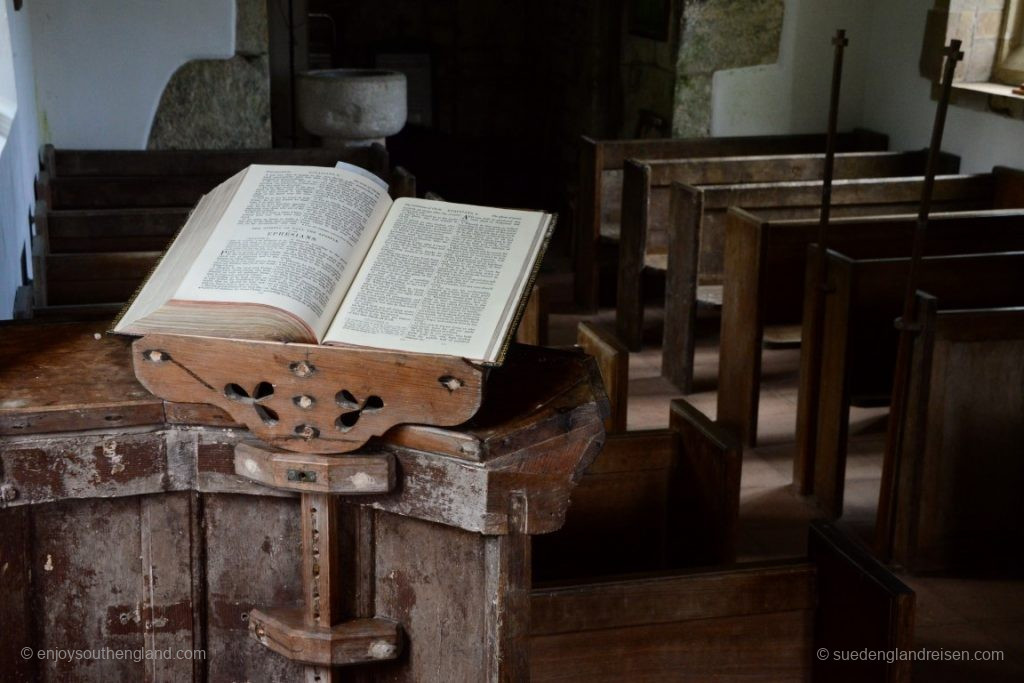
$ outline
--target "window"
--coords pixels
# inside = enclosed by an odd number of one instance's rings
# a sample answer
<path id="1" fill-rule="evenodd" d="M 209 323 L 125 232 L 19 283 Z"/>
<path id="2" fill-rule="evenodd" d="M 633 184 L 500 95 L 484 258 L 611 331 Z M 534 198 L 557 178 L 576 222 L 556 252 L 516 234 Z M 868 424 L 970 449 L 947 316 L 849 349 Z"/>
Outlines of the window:
<path id="1" fill-rule="evenodd" d="M 1001 33 L 998 44 L 995 63 L 992 72 L 991 80 L 1011 85 L 1019 85 L 1024 84 L 1024 0 L 1007 0 L 1002 15 Z"/>
<path id="2" fill-rule="evenodd" d="M 1016 117 L 1024 116 L 1024 95 L 1021 87 L 1024 82 L 1024 0 L 934 0 L 934 6 L 928 14 L 920 64 L 921 74 L 934 82 L 933 96 L 937 96 L 944 58 L 944 48 L 953 39 L 960 40 L 964 59 L 958 64 L 954 78 L 953 104 L 981 110 L 990 110 Z"/>

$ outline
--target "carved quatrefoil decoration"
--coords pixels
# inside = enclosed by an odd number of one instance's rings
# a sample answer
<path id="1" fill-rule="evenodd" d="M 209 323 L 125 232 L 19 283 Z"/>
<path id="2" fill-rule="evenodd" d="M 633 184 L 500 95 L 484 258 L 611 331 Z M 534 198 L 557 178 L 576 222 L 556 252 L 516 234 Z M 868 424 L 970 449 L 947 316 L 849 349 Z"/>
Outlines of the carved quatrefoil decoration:
<path id="1" fill-rule="evenodd" d="M 343 389 L 335 395 L 335 401 L 338 405 L 347 410 L 335 420 L 335 426 L 343 432 L 347 432 L 355 426 L 363 412 L 372 413 L 380 410 L 385 406 L 383 401 L 378 395 L 371 395 L 361 402 L 348 390 Z"/>
<path id="2" fill-rule="evenodd" d="M 256 437 L 273 446 L 304 453 L 347 453 L 362 447 L 370 437 L 384 435 L 394 426 L 404 424 L 447 426 L 462 424 L 476 413 L 482 400 L 485 370 L 457 357 L 405 354 L 381 350 L 153 334 L 133 343 L 133 360 L 137 378 L 148 389 L 165 400 L 183 404 L 206 403 L 225 410 L 234 422 L 244 424 Z"/>
<path id="3" fill-rule="evenodd" d="M 260 381 L 250 393 L 241 384 L 229 383 L 224 388 L 224 395 L 230 400 L 247 405 L 251 405 L 262 422 L 268 425 L 276 425 L 280 419 L 278 413 L 266 404 L 274 395 L 274 386 L 270 382 Z M 371 395 L 361 401 L 355 397 L 353 393 L 345 388 L 335 394 L 335 403 L 345 410 L 334 422 L 334 427 L 343 432 L 349 432 L 358 422 L 363 413 L 374 413 L 384 408 L 384 402 L 378 395 Z M 294 433 L 306 439 L 317 438 L 321 432 L 318 427 L 308 424 L 299 424 L 295 426 Z M 316 398 L 308 394 L 302 394 L 292 397 L 293 404 L 300 409 L 307 410 L 316 405 Z"/>
<path id="4" fill-rule="evenodd" d="M 240 403 L 252 405 L 256 413 L 263 423 L 269 425 L 274 425 L 278 423 L 279 417 L 276 411 L 262 404 L 274 395 L 274 387 L 270 382 L 262 381 L 256 385 L 250 395 L 240 384 L 230 383 L 225 386 L 224 393 L 227 398 Z"/>

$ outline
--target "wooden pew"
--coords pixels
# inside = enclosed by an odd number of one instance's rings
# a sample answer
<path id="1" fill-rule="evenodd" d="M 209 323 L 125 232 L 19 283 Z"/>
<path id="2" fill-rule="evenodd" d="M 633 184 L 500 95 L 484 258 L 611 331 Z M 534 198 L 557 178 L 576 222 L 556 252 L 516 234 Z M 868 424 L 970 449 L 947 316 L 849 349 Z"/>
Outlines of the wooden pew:
<path id="1" fill-rule="evenodd" d="M 270 164 L 332 166 L 340 159 L 378 173 L 386 173 L 388 169 L 388 154 L 383 146 L 377 145 L 341 152 L 337 149 L 321 148 L 288 148 L 221 150 L 80 150 L 56 149 L 51 145 L 44 145 L 40 154 L 41 170 L 48 173 L 51 178 L 133 176 L 137 177 L 196 176 L 210 175 L 227 177 L 252 164 Z"/>
<path id="2" fill-rule="evenodd" d="M 619 241 L 618 302 L 617 328 L 631 350 L 639 350 L 643 303 L 642 276 L 644 268 L 666 271 L 672 183 L 680 183 L 694 187 L 820 180 L 824 172 L 825 154 L 812 154 L 669 160 L 627 160 L 624 166 L 622 192 L 621 236 Z M 868 152 L 836 155 L 834 175 L 839 179 L 909 177 L 923 174 L 927 151 L 910 152 Z M 703 239 L 707 235 L 716 235 L 716 216 L 704 216 L 705 233 L 700 240 L 701 253 L 697 256 L 699 273 L 721 272 L 721 240 Z M 949 174 L 959 171 L 959 157 L 942 153 L 939 159 L 938 172 Z M 698 297 L 720 303 L 721 297 L 717 291 L 707 292 L 702 298 L 698 289 Z M 720 278 L 714 278 L 706 284 L 720 284 Z"/>
<path id="3" fill-rule="evenodd" d="M 806 559 L 567 581 L 551 586 L 535 586 L 531 599 L 531 680 L 591 683 L 622 681 L 711 680 L 722 682 L 793 681 L 906 683 L 911 677 L 910 661 L 839 661 L 834 651 L 912 649 L 915 596 L 912 591 L 872 557 L 828 523 L 812 522 Z M 601 564 L 591 564 L 589 576 L 600 575 Z M 617 557 L 605 544 L 601 558 Z M 815 653 L 823 647 L 831 657 L 823 660 Z"/>
<path id="4" fill-rule="evenodd" d="M 1019 568 L 1024 557 L 1024 528 L 1020 523 L 1024 510 L 1020 487 L 1024 477 L 1024 418 L 1024 307 L 939 310 L 940 300 L 919 292 L 909 373 L 897 379 L 905 386 L 907 399 L 901 440 L 896 453 L 887 452 L 886 459 L 897 466 L 894 484 L 883 480 L 881 504 L 892 501 L 892 511 L 878 517 L 878 536 L 884 543 L 882 553 L 913 572 Z M 884 522 L 891 519 L 892 530 Z"/>
<path id="5" fill-rule="evenodd" d="M 114 252 L 51 254 L 45 255 L 45 271 L 36 276 L 40 284 L 36 291 L 38 295 L 36 300 L 40 306 L 88 305 L 112 303 L 122 303 L 128 300 L 157 263 L 162 253 L 157 251 L 141 252 Z"/>
<path id="6" fill-rule="evenodd" d="M 116 208 L 156 208 L 193 207 L 205 193 L 233 175 L 157 176 L 81 176 L 52 178 L 42 171 L 36 183 L 36 199 L 44 201 L 51 210 L 90 210 Z M 416 196 L 416 177 L 403 168 L 395 167 L 392 171 L 380 176 L 389 182 L 389 194 L 394 198 Z"/>
<path id="7" fill-rule="evenodd" d="M 217 184 L 251 163 L 333 165 L 340 158 L 388 177 L 387 151 L 381 146 L 342 152 L 328 149 L 205 150 L 141 151 L 131 150 L 57 150 L 48 145 L 43 148 L 35 214 L 36 234 L 33 240 L 34 308 L 57 306 L 63 318 L 73 307 L 126 301 L 148 273 L 199 198 Z M 390 172 L 391 194 L 395 196 L 415 196 L 415 178 L 405 170 L 397 167 Z"/>
<path id="8" fill-rule="evenodd" d="M 750 154 L 817 153 L 825 148 L 825 134 L 675 139 L 597 140 L 584 136 L 580 142 L 578 201 L 576 216 L 574 248 L 575 297 L 578 306 L 588 311 L 596 310 L 598 295 L 598 258 L 602 224 L 617 224 L 619 220 L 623 164 L 628 159 L 662 159 L 731 156 Z M 875 151 L 888 149 L 888 136 L 856 128 L 853 132 L 840 134 L 837 143 L 838 151 Z"/>
<path id="9" fill-rule="evenodd" d="M 178 207 L 166 208 L 70 210 L 50 211 L 43 201 L 37 201 L 35 213 L 36 238 L 45 241 L 49 252 L 61 253 L 117 252 L 140 251 L 161 251 L 167 247 L 171 239 L 188 217 L 190 209 Z"/>
<path id="10" fill-rule="evenodd" d="M 629 364 L 629 353 L 612 332 L 592 323 L 580 321 L 577 328 L 577 344 L 588 354 L 595 358 L 604 384 L 610 407 L 610 414 L 605 423 L 605 429 L 609 434 L 627 431 Z"/>
<path id="11" fill-rule="evenodd" d="M 667 266 L 664 340 L 670 340 L 663 347 L 663 373 L 679 382 L 680 390 L 689 391 L 692 378 L 692 362 L 697 303 L 697 287 L 701 284 L 721 284 L 724 276 L 724 228 L 729 207 L 740 207 L 764 220 L 783 220 L 819 217 L 821 182 L 792 183 L 694 187 L 682 185 L 673 185 Z M 948 176 L 936 178 L 933 212 L 965 211 L 1024 208 L 1024 173 L 997 166 L 991 174 Z M 832 218 L 916 213 L 923 182 L 920 177 L 884 180 L 835 180 L 832 192 Z M 623 324 L 633 331 L 642 323 L 642 307 L 637 300 Z M 706 241 L 718 244 L 716 256 L 699 262 L 697 257 Z"/>
<path id="12" fill-rule="evenodd" d="M 842 513 L 849 409 L 854 402 L 880 404 L 888 402 L 896 353 L 897 333 L 892 321 L 901 315 L 909 258 L 855 259 L 830 251 L 827 255 L 827 285 L 824 292 L 824 314 L 819 327 L 815 316 L 804 315 L 803 338 L 818 346 L 821 356 L 819 377 L 801 375 L 798 402 L 797 449 L 794 464 L 794 480 L 802 493 L 813 493 L 823 513 L 837 518 Z M 934 256 L 920 260 L 919 289 L 937 297 L 943 309 L 969 308 L 979 305 L 994 307 L 1024 305 L 1024 252 L 1006 252 L 997 254 Z M 816 275 L 813 259 L 809 258 L 808 283 Z M 806 433 L 813 424 L 814 435 Z M 807 400 L 811 393 L 817 400 Z"/>
<path id="13" fill-rule="evenodd" d="M 517 342 L 526 344 L 544 346 L 548 344 L 547 334 L 548 326 L 548 313 L 546 287 L 542 283 L 538 282 L 534 284 L 519 322 L 515 337 Z"/>
<path id="14" fill-rule="evenodd" d="M 593 575 L 595 570 L 608 574 L 642 570 L 647 571 L 733 562 L 736 550 L 742 451 L 734 437 L 681 398 L 670 403 L 670 428 L 609 434 L 601 452 L 585 473 L 573 493 L 565 525 L 557 533 L 535 537 L 534 578 L 540 581 Z"/>
<path id="15" fill-rule="evenodd" d="M 756 445 L 761 353 L 766 328 L 773 325 L 799 327 L 803 313 L 807 247 L 818 238 L 819 226 L 817 219 L 787 220 L 766 220 L 741 209 L 732 208 L 727 216 L 725 242 L 724 289 L 720 342 L 717 419 L 735 431 L 751 446 Z M 927 255 L 960 254 L 1024 250 L 1024 209 L 942 214 L 932 216 L 924 249 Z M 831 248 L 855 259 L 910 256 L 916 215 L 857 218 L 839 218 L 831 222 L 826 237 Z M 684 349 L 679 339 L 666 339 L 663 360 L 681 357 Z M 685 370 L 692 376 L 692 358 L 684 358 Z M 683 376 L 681 384 L 688 385 L 691 377 Z"/>

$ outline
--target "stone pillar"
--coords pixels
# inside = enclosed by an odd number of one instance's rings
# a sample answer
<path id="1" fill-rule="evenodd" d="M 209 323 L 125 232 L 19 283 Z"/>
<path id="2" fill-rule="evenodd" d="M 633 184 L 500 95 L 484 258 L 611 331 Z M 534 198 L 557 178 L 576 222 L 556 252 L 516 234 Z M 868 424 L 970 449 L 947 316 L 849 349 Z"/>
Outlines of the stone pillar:
<path id="1" fill-rule="evenodd" d="M 237 0 L 236 37 L 236 55 L 228 60 L 192 60 L 182 65 L 170 78 L 159 103 L 147 145 L 148 149 L 210 149 L 267 148 L 271 145 L 270 104 L 267 5 L 265 0 Z"/>
<path id="2" fill-rule="evenodd" d="M 784 9 L 784 0 L 684 0 L 675 71 L 675 85 L 672 137 L 699 137 L 711 135 L 712 78 L 714 71 L 774 63 L 778 58 Z"/>

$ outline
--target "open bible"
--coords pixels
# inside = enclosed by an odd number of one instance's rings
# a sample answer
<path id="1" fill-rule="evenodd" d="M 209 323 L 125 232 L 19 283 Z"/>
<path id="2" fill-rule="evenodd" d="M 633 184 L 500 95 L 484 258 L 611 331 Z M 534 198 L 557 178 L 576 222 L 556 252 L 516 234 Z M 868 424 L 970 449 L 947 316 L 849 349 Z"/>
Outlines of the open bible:
<path id="1" fill-rule="evenodd" d="M 555 221 L 552 214 L 404 198 L 392 201 L 382 180 L 360 168 L 340 163 L 337 168 L 251 165 L 204 196 L 143 286 L 116 321 L 112 332 L 128 334 L 165 333 L 214 337 L 363 346 L 411 352 L 453 355 L 484 363 L 500 363 L 526 299 Z"/>

